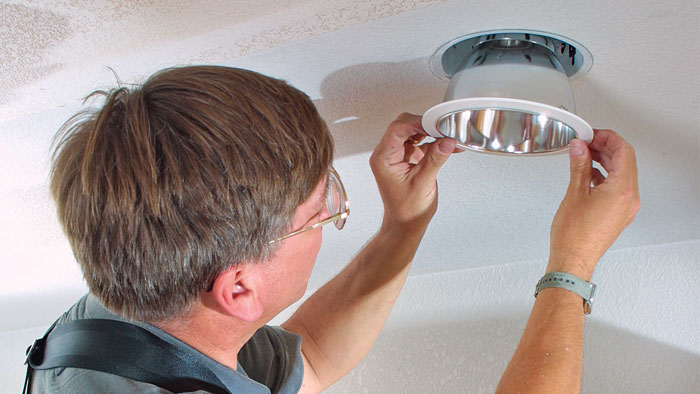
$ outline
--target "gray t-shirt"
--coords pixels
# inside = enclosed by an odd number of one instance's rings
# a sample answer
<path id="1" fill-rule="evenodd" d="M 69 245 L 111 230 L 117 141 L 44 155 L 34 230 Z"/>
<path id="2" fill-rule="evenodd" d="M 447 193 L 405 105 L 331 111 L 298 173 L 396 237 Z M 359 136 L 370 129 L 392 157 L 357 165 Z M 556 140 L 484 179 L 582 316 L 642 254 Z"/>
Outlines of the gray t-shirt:
<path id="1" fill-rule="evenodd" d="M 303 376 L 303 363 L 301 353 L 301 337 L 277 327 L 265 326 L 258 330 L 239 352 L 237 370 L 233 370 L 211 359 L 192 347 L 154 326 L 138 322 L 129 322 L 144 328 L 201 361 L 211 369 L 231 393 L 261 394 L 280 393 L 297 393 L 301 387 Z M 32 385 L 32 393 L 115 393 L 155 393 L 162 394 L 171 392 L 157 386 L 102 372 L 77 368 L 57 368 L 46 370 L 35 370 Z M 110 319 L 128 321 L 110 312 L 92 295 L 85 295 L 59 319 L 59 325 L 71 320 L 90 318 Z M 199 390 L 194 393 L 206 393 Z"/>

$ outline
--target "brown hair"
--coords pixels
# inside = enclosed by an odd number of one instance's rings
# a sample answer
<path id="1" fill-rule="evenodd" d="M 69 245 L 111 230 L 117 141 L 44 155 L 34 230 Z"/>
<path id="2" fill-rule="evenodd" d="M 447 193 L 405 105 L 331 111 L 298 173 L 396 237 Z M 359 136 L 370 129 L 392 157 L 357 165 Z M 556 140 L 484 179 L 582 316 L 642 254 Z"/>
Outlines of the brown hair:
<path id="1" fill-rule="evenodd" d="M 51 178 L 51 188 L 60 219 L 91 292 L 110 310 L 135 320 L 160 321 L 186 314 L 200 294 L 218 274 L 234 264 L 267 259 L 276 245 L 267 243 L 286 232 L 298 205 L 307 199 L 321 178 L 326 175 L 332 161 L 333 141 L 326 125 L 307 96 L 284 82 L 246 70 L 213 66 L 198 66 L 166 69 L 153 75 L 138 89 L 118 88 L 108 92 L 93 92 L 106 98 L 102 109 L 79 113 L 64 124 L 56 139 Z"/>

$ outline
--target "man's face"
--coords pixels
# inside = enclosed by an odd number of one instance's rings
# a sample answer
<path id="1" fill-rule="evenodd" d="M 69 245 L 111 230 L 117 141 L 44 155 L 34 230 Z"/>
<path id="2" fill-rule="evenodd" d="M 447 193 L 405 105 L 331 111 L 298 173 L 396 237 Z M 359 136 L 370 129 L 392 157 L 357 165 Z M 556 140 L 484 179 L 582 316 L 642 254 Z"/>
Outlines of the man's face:
<path id="1" fill-rule="evenodd" d="M 309 277 L 311 273 L 322 242 L 322 228 L 317 228 L 291 237 L 281 241 L 277 251 L 272 259 L 263 263 L 262 269 L 267 290 L 264 301 L 270 314 L 269 319 L 299 299 L 305 294 Z M 327 177 L 324 175 L 308 199 L 300 205 L 297 209 L 290 228 L 293 230 L 312 225 L 329 216 L 326 200 Z"/>

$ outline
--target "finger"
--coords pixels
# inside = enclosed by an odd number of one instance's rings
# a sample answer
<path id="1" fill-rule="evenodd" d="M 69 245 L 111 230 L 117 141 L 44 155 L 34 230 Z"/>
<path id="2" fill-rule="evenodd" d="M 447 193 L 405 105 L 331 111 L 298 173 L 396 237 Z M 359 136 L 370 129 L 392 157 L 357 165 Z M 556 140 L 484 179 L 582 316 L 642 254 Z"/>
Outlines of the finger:
<path id="1" fill-rule="evenodd" d="M 609 129 L 594 129 L 594 137 L 590 144 L 590 148 L 593 150 L 600 151 L 610 156 L 613 151 L 619 148 L 627 142 L 614 131 Z"/>
<path id="2" fill-rule="evenodd" d="M 409 163 L 414 164 L 418 163 L 423 157 L 425 153 L 425 149 L 428 147 L 422 146 L 417 146 L 409 142 L 404 143 L 405 148 L 404 161 Z"/>
<path id="3" fill-rule="evenodd" d="M 608 172 L 615 172 L 629 165 L 629 157 L 622 157 L 626 160 L 615 160 L 617 154 L 618 159 L 621 153 L 628 155 L 630 146 L 624 139 L 612 130 L 602 129 L 596 129 L 593 140 L 589 146 L 590 150 L 596 152 L 596 158 Z"/>
<path id="4" fill-rule="evenodd" d="M 410 140 L 412 136 L 419 134 L 426 135 L 428 134 L 423 130 L 420 116 L 404 113 L 390 124 L 386 132 L 375 149 L 374 153 L 379 164 L 386 165 L 396 164 L 403 161 L 404 157 L 404 143 Z"/>
<path id="5" fill-rule="evenodd" d="M 447 160 L 450 155 L 455 151 L 456 145 L 456 140 L 449 138 L 443 138 L 429 144 L 423 145 L 428 147 L 425 155 L 416 167 L 417 172 L 415 176 L 421 178 L 423 182 L 434 183 L 436 179 L 438 171 Z"/>
<path id="6" fill-rule="evenodd" d="M 591 177 L 591 184 L 595 187 L 603 183 L 606 179 L 599 169 L 595 168 L 592 168 Z"/>
<path id="7" fill-rule="evenodd" d="M 615 149 L 618 149 L 621 144 L 621 138 L 611 130 L 594 130 L 594 138 L 589 147 L 593 155 L 594 160 L 598 161 L 604 168 L 608 168 L 608 170 L 614 169 L 615 165 L 612 160 Z"/>
<path id="8" fill-rule="evenodd" d="M 584 141 L 577 139 L 571 141 L 569 153 L 570 161 L 570 175 L 569 192 L 578 193 L 588 192 L 590 189 L 591 181 L 592 159 L 588 147 Z"/>
<path id="9" fill-rule="evenodd" d="M 615 183 L 621 182 L 634 184 L 635 189 L 637 182 L 637 176 L 636 155 L 633 147 L 615 132 L 611 130 L 595 130 L 595 135 L 590 147 L 595 154 L 593 156 L 605 169 L 608 173 L 608 178 L 610 182 Z"/>

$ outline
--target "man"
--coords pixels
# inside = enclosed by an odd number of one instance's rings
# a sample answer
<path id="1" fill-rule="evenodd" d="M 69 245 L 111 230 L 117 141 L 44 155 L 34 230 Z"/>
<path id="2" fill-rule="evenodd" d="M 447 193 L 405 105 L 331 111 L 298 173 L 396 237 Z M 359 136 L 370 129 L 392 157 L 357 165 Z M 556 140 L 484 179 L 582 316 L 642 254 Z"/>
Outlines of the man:
<path id="1" fill-rule="evenodd" d="M 386 209 L 380 230 L 341 273 L 310 297 L 280 329 L 264 324 L 303 295 L 321 243 L 321 226 L 333 222 L 340 229 L 348 213 L 342 183 L 332 167 L 332 137 L 307 96 L 284 83 L 249 71 L 220 67 L 173 68 L 157 73 L 136 90 L 118 89 L 107 94 L 101 110 L 74 119 L 66 125 L 57 147 L 52 175 L 52 189 L 60 218 L 91 292 L 60 318 L 58 324 L 89 318 L 118 319 L 142 327 L 208 367 L 231 393 L 318 392 L 331 385 L 360 362 L 372 346 L 407 277 L 412 258 L 437 207 L 436 173 L 455 149 L 455 140 L 445 139 L 418 147 L 414 143 L 425 135 L 418 116 L 403 114 L 391 123 L 369 160 Z M 552 246 L 549 270 L 566 271 L 588 280 L 596 262 L 632 218 L 638 207 L 634 151 L 612 131 L 598 131 L 590 150 L 584 144 L 572 143 L 572 182 L 552 226 Z M 526 379 L 534 393 L 541 387 L 575 389 L 580 376 L 583 311 L 581 297 L 562 289 L 546 289 L 537 298 L 528 328 L 498 389 L 507 393 Z M 103 372 L 77 368 L 35 371 L 32 392 L 169 392 L 154 385 Z M 608 169 L 608 180 L 591 168 L 592 157 Z M 543 358 L 544 349 L 557 356 L 556 365 Z M 537 380 L 545 370 L 548 381 Z"/>

